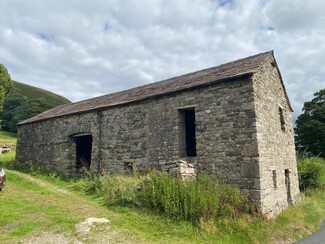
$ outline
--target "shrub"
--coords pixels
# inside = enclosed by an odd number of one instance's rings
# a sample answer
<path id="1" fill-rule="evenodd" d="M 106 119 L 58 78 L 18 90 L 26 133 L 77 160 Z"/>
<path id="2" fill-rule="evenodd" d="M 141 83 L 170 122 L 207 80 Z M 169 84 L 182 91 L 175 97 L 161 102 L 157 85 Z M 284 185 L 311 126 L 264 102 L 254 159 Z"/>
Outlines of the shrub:
<path id="1" fill-rule="evenodd" d="M 144 206 L 166 214 L 168 216 L 174 219 L 185 220 L 199 221 L 203 219 L 217 219 L 220 217 L 236 217 L 245 212 L 249 212 L 251 209 L 251 205 L 246 194 L 241 193 L 239 189 L 233 186 L 227 185 L 206 175 L 200 175 L 194 180 L 183 181 L 163 173 L 154 172 L 150 174 L 149 178 L 142 183 L 142 190 L 139 196 L 139 200 Z"/>
<path id="2" fill-rule="evenodd" d="M 304 190 L 310 188 L 318 188 L 325 185 L 325 160 L 321 158 L 317 157 L 312 157 L 310 158 L 303 158 L 299 160 L 298 161 L 299 186 L 300 190 Z"/>

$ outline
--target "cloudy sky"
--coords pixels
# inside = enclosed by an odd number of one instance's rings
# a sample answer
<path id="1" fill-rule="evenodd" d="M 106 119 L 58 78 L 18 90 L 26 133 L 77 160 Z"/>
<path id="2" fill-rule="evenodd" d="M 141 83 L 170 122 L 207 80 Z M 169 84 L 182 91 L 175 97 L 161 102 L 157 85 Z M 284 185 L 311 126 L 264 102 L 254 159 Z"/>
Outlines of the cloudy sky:
<path id="1" fill-rule="evenodd" d="M 217 65 L 266 51 L 273 50 L 283 77 L 288 94 L 294 109 L 294 117 L 301 113 L 303 102 L 313 98 L 313 93 L 325 87 L 325 0 L 319 0 L 100 0 L 85 1 L 77 0 L 58 0 L 54 1 L 36 0 L 0 0 L 0 62 L 8 68 L 12 79 L 49 90 L 64 96 L 73 101 L 77 101 L 149 83 Z"/>

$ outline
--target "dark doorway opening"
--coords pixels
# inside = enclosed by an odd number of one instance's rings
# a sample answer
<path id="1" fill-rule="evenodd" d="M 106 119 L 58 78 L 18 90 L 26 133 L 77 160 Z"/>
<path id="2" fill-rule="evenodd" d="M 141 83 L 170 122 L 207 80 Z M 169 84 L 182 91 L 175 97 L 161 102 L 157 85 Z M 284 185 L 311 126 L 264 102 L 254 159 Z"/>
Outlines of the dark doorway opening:
<path id="1" fill-rule="evenodd" d="M 290 181 L 290 174 L 289 169 L 285 169 L 285 184 L 286 188 L 287 198 L 288 203 L 291 203 L 292 201 L 291 196 Z"/>
<path id="2" fill-rule="evenodd" d="M 196 143 L 196 139 L 195 132 L 196 128 L 195 121 L 195 112 L 194 108 L 192 108 L 188 109 L 180 110 L 180 111 L 183 115 L 184 131 L 185 135 L 185 139 L 186 155 L 190 157 L 197 156 Z"/>
<path id="3" fill-rule="evenodd" d="M 76 145 L 76 167 L 77 173 L 80 173 L 80 171 L 82 168 L 88 170 L 90 169 L 91 161 L 92 141 L 92 136 L 90 135 L 85 135 L 83 136 L 79 136 L 75 137 Z"/>

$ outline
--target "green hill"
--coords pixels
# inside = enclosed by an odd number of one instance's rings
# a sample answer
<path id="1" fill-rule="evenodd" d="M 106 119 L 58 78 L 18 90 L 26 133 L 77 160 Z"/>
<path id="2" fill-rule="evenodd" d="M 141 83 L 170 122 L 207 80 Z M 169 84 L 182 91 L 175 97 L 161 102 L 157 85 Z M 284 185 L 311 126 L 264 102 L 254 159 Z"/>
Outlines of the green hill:
<path id="1" fill-rule="evenodd" d="M 14 86 L 9 93 L 8 97 L 15 97 L 18 95 L 24 96 L 27 100 L 29 100 L 37 98 L 44 98 L 48 104 L 49 104 L 54 107 L 60 105 L 70 103 L 70 101 L 66 98 L 56 94 L 43 89 L 32 86 L 22 83 L 13 80 Z"/>
<path id="2" fill-rule="evenodd" d="M 10 91 L 5 101 L 3 110 L 0 114 L 0 129 L 11 132 L 17 132 L 17 123 L 57 106 L 64 104 L 70 103 L 69 100 L 61 96 L 43 89 L 32 86 L 15 81 L 13 81 L 14 87 Z"/>

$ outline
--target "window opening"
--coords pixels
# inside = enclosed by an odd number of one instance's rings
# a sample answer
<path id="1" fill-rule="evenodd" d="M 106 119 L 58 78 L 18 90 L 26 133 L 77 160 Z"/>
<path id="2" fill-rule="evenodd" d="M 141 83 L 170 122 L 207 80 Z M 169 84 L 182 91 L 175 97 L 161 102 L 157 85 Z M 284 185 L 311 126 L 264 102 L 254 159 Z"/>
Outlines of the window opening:
<path id="1" fill-rule="evenodd" d="M 196 145 L 196 138 L 195 131 L 196 127 L 195 122 L 195 110 L 194 108 L 190 108 L 188 109 L 180 110 L 180 111 L 182 115 L 182 120 L 181 133 L 184 134 L 181 139 L 184 140 L 185 138 L 185 146 L 186 156 L 190 157 L 197 156 Z"/>
<path id="2" fill-rule="evenodd" d="M 276 170 L 274 170 L 272 171 L 273 185 L 276 190 L 277 186 L 277 181 Z"/>
<path id="3" fill-rule="evenodd" d="M 285 132 L 285 125 L 284 112 L 282 108 L 280 106 L 279 109 L 279 114 L 280 118 L 281 130 Z"/>
<path id="4" fill-rule="evenodd" d="M 285 183 L 287 196 L 287 200 L 290 204 L 292 201 L 291 196 L 290 181 L 290 173 L 289 169 L 285 169 Z"/>
<path id="5" fill-rule="evenodd" d="M 82 173 L 82 170 L 90 170 L 91 161 L 92 141 L 92 136 L 90 135 L 86 135 L 84 136 L 79 136 L 75 137 L 76 147 L 76 169 L 77 173 Z"/>

